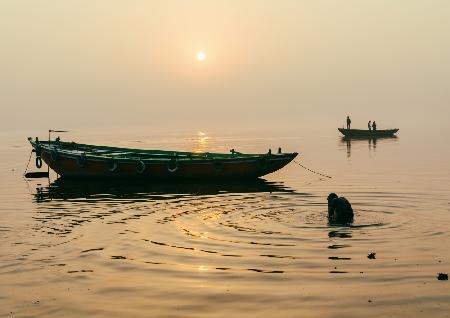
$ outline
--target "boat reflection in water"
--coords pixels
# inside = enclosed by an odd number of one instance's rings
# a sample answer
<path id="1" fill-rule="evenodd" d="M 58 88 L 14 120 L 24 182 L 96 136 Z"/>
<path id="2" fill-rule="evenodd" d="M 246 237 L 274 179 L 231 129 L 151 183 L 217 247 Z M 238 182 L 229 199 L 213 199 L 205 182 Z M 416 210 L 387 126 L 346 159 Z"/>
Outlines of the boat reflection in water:
<path id="1" fill-rule="evenodd" d="M 99 200 L 129 199 L 142 201 L 160 199 L 171 199 L 179 197 L 223 194 L 238 193 L 282 192 L 287 193 L 292 193 L 296 191 L 287 187 L 281 182 L 270 182 L 263 179 L 247 180 L 236 182 L 203 182 L 188 181 L 173 183 L 175 182 L 155 182 L 155 183 L 131 181 L 124 180 L 123 182 L 119 183 L 115 181 L 101 180 L 82 180 L 60 178 L 46 186 L 37 187 L 34 196 L 36 202 L 41 202 L 53 200 L 63 200 L 95 198 Z"/>
<path id="2" fill-rule="evenodd" d="M 158 227 L 176 220 L 185 219 L 187 223 L 192 222 L 187 220 L 189 215 L 199 215 L 213 210 L 221 215 L 232 214 L 236 216 L 241 214 L 231 213 L 249 205 L 251 201 L 257 206 L 261 205 L 260 201 L 267 203 L 272 202 L 267 196 L 279 196 L 285 194 L 297 194 L 294 190 L 287 188 L 281 183 L 268 182 L 262 179 L 242 182 L 156 182 L 158 183 L 124 181 L 120 182 L 114 181 L 74 180 L 60 178 L 48 185 L 37 187 L 33 198 L 38 213 L 34 218 L 36 223 L 34 228 L 38 231 L 60 236 L 66 236 L 72 234 L 74 230 L 84 228 L 86 224 L 91 224 L 100 219 L 107 225 L 115 224 L 131 226 L 135 220 L 140 220 L 139 226 Z M 161 241 L 180 235 L 179 228 L 164 228 L 164 236 Z"/>
<path id="3" fill-rule="evenodd" d="M 340 140 L 340 145 L 344 145 L 345 143 L 346 149 L 347 158 L 351 157 L 352 148 L 352 144 L 356 145 L 354 146 L 359 146 L 363 145 L 367 143 L 370 154 L 372 151 L 376 153 L 377 143 L 380 142 L 395 142 L 399 139 L 396 135 L 391 137 L 373 138 L 356 138 L 342 137 Z"/>

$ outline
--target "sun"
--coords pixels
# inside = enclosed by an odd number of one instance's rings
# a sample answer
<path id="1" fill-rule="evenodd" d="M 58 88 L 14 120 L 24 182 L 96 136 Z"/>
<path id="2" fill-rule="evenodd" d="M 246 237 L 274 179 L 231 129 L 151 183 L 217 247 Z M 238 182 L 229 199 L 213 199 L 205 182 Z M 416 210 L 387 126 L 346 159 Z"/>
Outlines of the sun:
<path id="1" fill-rule="evenodd" d="M 197 52 L 196 56 L 198 61 L 202 62 L 203 61 L 206 59 L 206 54 L 202 51 L 198 51 L 200 52 Z"/>

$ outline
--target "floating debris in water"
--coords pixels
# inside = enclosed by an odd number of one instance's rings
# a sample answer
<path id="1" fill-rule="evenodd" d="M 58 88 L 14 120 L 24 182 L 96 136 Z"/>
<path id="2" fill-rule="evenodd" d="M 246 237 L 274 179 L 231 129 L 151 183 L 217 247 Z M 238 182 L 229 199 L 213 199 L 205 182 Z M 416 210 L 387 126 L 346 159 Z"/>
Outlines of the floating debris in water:
<path id="1" fill-rule="evenodd" d="M 374 252 L 372 252 L 368 254 L 367 258 L 372 259 L 376 259 L 375 255 L 377 254 Z"/>
<path id="2" fill-rule="evenodd" d="M 448 274 L 444 273 L 438 273 L 437 279 L 440 280 L 448 280 Z"/>

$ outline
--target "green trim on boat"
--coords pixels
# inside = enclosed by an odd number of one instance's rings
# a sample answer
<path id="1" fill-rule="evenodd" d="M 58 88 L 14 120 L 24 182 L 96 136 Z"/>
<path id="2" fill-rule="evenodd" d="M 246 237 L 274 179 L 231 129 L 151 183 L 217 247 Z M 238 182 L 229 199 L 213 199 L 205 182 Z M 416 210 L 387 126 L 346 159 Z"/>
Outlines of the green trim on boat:
<path id="1" fill-rule="evenodd" d="M 30 142 L 34 148 L 40 147 L 49 151 L 53 151 L 56 150 L 68 155 L 79 156 L 77 152 L 81 152 L 88 157 L 94 159 L 104 159 L 106 158 L 114 160 L 134 160 L 139 159 L 146 160 L 159 160 L 163 159 L 168 160 L 175 158 L 178 160 L 200 160 L 223 159 L 233 160 L 240 159 L 247 159 L 265 156 L 273 156 L 275 157 L 286 154 L 245 154 L 237 152 L 233 152 L 229 154 L 223 153 L 213 153 L 209 152 L 201 153 L 176 151 L 158 150 L 151 150 L 127 148 L 106 146 L 101 146 L 71 142 L 55 141 L 35 141 L 30 138 Z"/>

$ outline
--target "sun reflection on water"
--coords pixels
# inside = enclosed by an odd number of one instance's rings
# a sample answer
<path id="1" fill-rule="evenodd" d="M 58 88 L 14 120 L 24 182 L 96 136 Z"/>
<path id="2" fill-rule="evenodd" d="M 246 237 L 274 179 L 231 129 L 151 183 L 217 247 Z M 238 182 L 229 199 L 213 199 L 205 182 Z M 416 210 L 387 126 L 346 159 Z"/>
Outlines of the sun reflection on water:
<path id="1" fill-rule="evenodd" d="M 198 271 L 208 271 L 208 267 L 204 265 L 200 265 L 198 268 Z"/>
<path id="2" fill-rule="evenodd" d="M 195 153 L 205 153 L 208 146 L 208 140 L 211 138 L 207 136 L 205 132 L 203 132 L 199 131 L 197 134 L 198 136 L 196 140 L 196 144 L 193 151 Z"/>

